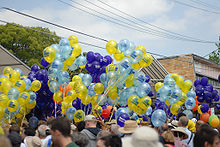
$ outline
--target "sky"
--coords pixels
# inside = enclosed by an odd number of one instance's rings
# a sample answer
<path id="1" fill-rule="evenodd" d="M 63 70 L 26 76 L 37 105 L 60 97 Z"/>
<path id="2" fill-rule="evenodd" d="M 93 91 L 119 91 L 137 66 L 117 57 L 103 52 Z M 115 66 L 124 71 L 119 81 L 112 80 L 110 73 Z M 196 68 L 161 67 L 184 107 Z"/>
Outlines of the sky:
<path id="1" fill-rule="evenodd" d="M 0 5 L 6 7 L 38 17 L 60 25 L 108 40 L 114 40 L 118 42 L 122 39 L 127 39 L 134 42 L 137 45 L 143 45 L 147 48 L 147 52 L 156 53 L 162 56 L 172 56 L 184 54 L 190 54 L 192 53 L 200 56 L 204 56 L 217 49 L 216 45 L 213 43 L 201 43 L 172 39 L 167 39 L 167 37 L 159 37 L 143 31 L 151 27 L 143 22 L 139 22 L 101 3 L 97 0 L 62 0 L 63 2 L 57 0 L 1 0 Z M 218 19 L 220 15 L 199 10 L 176 3 L 175 0 L 100 0 L 143 21 L 173 32 L 199 39 L 208 41 L 217 42 L 220 34 L 220 19 Z M 55 32 L 59 36 L 67 37 L 71 35 L 76 35 L 80 41 L 104 47 L 106 46 L 106 42 L 88 37 L 35 20 L 0 8 L 0 19 L 5 21 L 12 22 L 26 26 L 37 26 L 46 27 Z M 198 4 L 193 3 L 193 0 L 180 0 L 182 2 L 213 11 L 217 11 L 215 7 L 220 6 L 220 1 L 218 0 L 204 1 L 206 0 L 199 0 L 214 6 L 208 8 Z M 80 8 L 96 14 L 98 14 L 83 7 L 78 5 L 80 4 L 112 17 L 101 16 L 107 19 L 117 22 L 113 23 L 99 18 L 79 10 L 73 7 Z M 85 51 L 91 51 L 98 52 L 104 55 L 109 54 L 104 50 L 89 46 L 81 45 L 84 52 Z M 117 24 L 116 23 L 120 23 L 120 20 L 125 22 L 124 18 L 129 19 L 134 22 L 126 22 L 130 25 L 125 27 Z M 123 17 L 116 16 L 97 7 L 91 4 L 93 4 L 106 9 Z M 140 24 L 142 28 L 142 32 L 130 28 L 140 29 L 136 26 L 132 26 L 135 22 Z M 64 2 L 68 3 L 69 5 L 62 3 Z"/>

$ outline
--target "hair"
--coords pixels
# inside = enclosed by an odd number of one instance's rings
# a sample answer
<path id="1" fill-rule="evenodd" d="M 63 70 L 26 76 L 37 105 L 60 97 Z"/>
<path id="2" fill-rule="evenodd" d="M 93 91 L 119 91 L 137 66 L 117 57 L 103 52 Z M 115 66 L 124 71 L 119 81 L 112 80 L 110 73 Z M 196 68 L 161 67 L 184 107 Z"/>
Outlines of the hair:
<path id="1" fill-rule="evenodd" d="M 76 132 L 72 134 L 72 136 L 73 142 L 74 142 L 80 147 L 86 147 L 88 145 L 89 141 L 88 137 L 84 134 L 79 132 Z"/>
<path id="2" fill-rule="evenodd" d="M 165 142 L 165 144 L 174 144 L 174 136 L 172 132 L 170 131 L 165 131 L 162 135 L 163 138 Z"/>
<path id="3" fill-rule="evenodd" d="M 47 122 L 43 120 L 39 120 L 38 124 L 38 128 L 40 125 L 47 125 Z"/>
<path id="4" fill-rule="evenodd" d="M 34 128 L 30 127 L 28 127 L 24 129 L 24 134 L 27 136 L 35 136 L 35 132 L 36 133 Z"/>
<path id="5" fill-rule="evenodd" d="M 184 137 L 185 137 L 185 134 L 181 132 L 174 131 L 174 136 L 177 137 L 181 137 L 179 138 Z"/>
<path id="6" fill-rule="evenodd" d="M 81 132 L 85 127 L 85 121 L 82 121 L 78 123 L 77 126 L 78 132 Z"/>
<path id="7" fill-rule="evenodd" d="M 112 134 L 119 135 L 120 137 L 120 132 L 117 130 L 121 127 L 120 126 L 116 124 L 113 124 L 112 123 L 111 128 L 110 130 Z"/>
<path id="8" fill-rule="evenodd" d="M 103 140 L 106 147 L 122 147 L 122 143 L 121 138 L 117 135 L 110 135 L 106 136 L 99 139 Z"/>
<path id="9" fill-rule="evenodd" d="M 3 147 L 12 147 L 12 146 L 9 139 L 8 138 L 4 136 L 0 136 L 0 146 Z"/>
<path id="10" fill-rule="evenodd" d="M 47 133 L 46 132 L 48 127 L 45 125 L 40 125 L 38 128 L 39 135 L 45 137 L 47 136 Z"/>
<path id="11" fill-rule="evenodd" d="M 57 130 L 62 133 L 62 135 L 66 137 L 69 136 L 70 136 L 71 130 L 71 125 L 69 121 L 68 122 L 67 118 L 63 117 L 57 117 L 56 119 L 52 120 L 51 125 L 51 130 L 55 131 Z"/>
<path id="12" fill-rule="evenodd" d="M 194 139 L 193 141 L 194 147 L 203 147 L 206 141 L 207 142 L 210 144 L 213 144 L 215 136 L 216 137 L 218 137 L 218 132 L 216 131 L 212 128 L 206 124 L 202 124 L 204 125 L 201 125 L 200 129 L 195 133 Z"/>
<path id="13" fill-rule="evenodd" d="M 19 135 L 20 131 L 20 127 L 16 124 L 14 124 L 10 127 L 9 132 L 9 133 L 13 132 L 13 131 L 18 133 Z"/>
<path id="14" fill-rule="evenodd" d="M 180 117 L 185 116 L 187 115 L 183 113 L 180 113 L 178 116 L 177 121 L 179 121 Z"/>
<path id="15" fill-rule="evenodd" d="M 179 121 L 183 127 L 186 127 L 188 125 L 188 121 L 189 121 L 187 117 L 185 116 L 181 116 L 179 119 Z"/>
<path id="16" fill-rule="evenodd" d="M 103 137 L 107 136 L 111 134 L 108 130 L 104 130 L 100 131 L 97 135 L 97 140 L 101 139 Z"/>

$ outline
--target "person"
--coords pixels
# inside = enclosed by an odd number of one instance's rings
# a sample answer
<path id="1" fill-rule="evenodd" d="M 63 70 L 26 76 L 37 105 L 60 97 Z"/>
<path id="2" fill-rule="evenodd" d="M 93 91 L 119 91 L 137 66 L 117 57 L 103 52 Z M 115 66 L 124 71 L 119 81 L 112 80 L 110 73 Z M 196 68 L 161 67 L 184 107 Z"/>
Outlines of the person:
<path id="1" fill-rule="evenodd" d="M 75 132 L 72 134 L 72 138 L 75 143 L 80 147 L 86 147 L 88 145 L 89 141 L 88 137 L 86 135 L 79 132 Z"/>
<path id="2" fill-rule="evenodd" d="M 203 124 L 203 126 L 202 124 L 200 128 L 195 134 L 195 136 L 193 141 L 194 147 L 220 147 L 220 140 L 218 136 L 218 132 L 216 131 L 208 125 L 207 124 Z"/>
<path id="3" fill-rule="evenodd" d="M 66 118 L 62 117 L 57 117 L 57 118 L 52 120 L 51 125 L 51 129 L 52 141 L 55 146 L 64 147 L 78 147 L 72 140 L 71 135 L 70 137 L 71 129 L 71 125 L 70 123 Z"/>
<path id="4" fill-rule="evenodd" d="M 167 147 L 174 147 L 174 137 L 173 133 L 169 130 L 170 131 L 166 131 L 162 133 L 162 136 L 164 140 L 164 146 Z"/>
<path id="5" fill-rule="evenodd" d="M 84 134 L 88 137 L 89 141 L 89 142 L 87 146 L 88 147 L 96 147 L 96 141 L 97 143 L 96 139 L 98 134 L 101 130 L 101 129 L 97 127 L 97 120 L 94 115 L 87 115 L 84 120 L 85 122 L 85 129 L 84 129 L 80 132 Z"/>
<path id="6" fill-rule="evenodd" d="M 16 132 L 17 128 L 15 131 L 11 131 L 13 130 L 13 127 L 10 131 L 9 135 L 7 136 L 11 143 L 13 147 L 20 147 L 22 142 L 22 138 L 21 138 L 20 134 L 18 134 L 17 130 Z"/>
<path id="7" fill-rule="evenodd" d="M 146 147 L 144 146 L 149 147 L 162 147 L 162 145 L 159 141 L 159 135 L 155 129 L 148 127 L 145 126 L 137 128 L 133 134 L 130 136 L 123 139 L 125 140 L 122 140 L 122 146 L 125 147 Z"/>
<path id="8" fill-rule="evenodd" d="M 117 135 L 109 134 L 111 135 L 105 136 L 101 138 L 97 141 L 97 147 L 122 147 L 122 143 L 121 138 Z"/>
<path id="9" fill-rule="evenodd" d="M 31 127 L 27 127 L 23 129 L 25 130 L 22 132 L 22 137 L 23 143 L 21 143 L 21 147 L 26 147 L 27 146 L 26 143 L 26 139 L 29 137 L 35 136 L 36 131 L 35 133 L 35 131 L 36 130 Z"/>
<path id="10" fill-rule="evenodd" d="M 199 130 L 201 125 L 205 124 L 205 122 L 201 120 L 199 120 L 197 121 L 195 127 L 197 132 Z"/>
<path id="11" fill-rule="evenodd" d="M 187 132 L 188 136 L 188 138 L 183 140 L 182 141 L 188 144 L 189 147 L 193 147 L 193 143 L 194 133 L 192 133 L 191 130 L 190 132 L 188 128 L 187 130 L 187 126 L 189 121 L 187 117 L 186 116 L 182 116 L 179 118 L 178 125 L 179 127 L 183 127 L 186 132 Z"/>
<path id="12" fill-rule="evenodd" d="M 112 134 L 120 136 L 121 134 L 118 129 L 120 128 L 120 126 L 116 124 L 112 124 L 110 128 L 111 135 Z"/>
<path id="13" fill-rule="evenodd" d="M 42 143 L 42 146 L 44 146 L 42 147 L 47 146 L 49 138 L 46 137 L 50 134 L 48 134 L 50 130 L 50 128 L 46 125 L 40 125 L 37 130 L 38 134 L 39 137 Z"/>
<path id="14" fill-rule="evenodd" d="M 111 133 L 107 130 L 101 130 L 97 135 L 97 140 L 98 140 L 103 137 L 106 136 L 110 135 Z"/>
<path id="15" fill-rule="evenodd" d="M 12 147 L 12 146 L 8 138 L 4 136 L 0 136 L 0 147 Z"/>
<path id="16" fill-rule="evenodd" d="M 171 129 L 172 133 L 173 131 L 174 137 L 174 143 L 176 147 L 188 147 L 187 143 L 181 141 L 184 139 L 188 138 L 188 134 L 187 133 L 184 129 L 183 127 L 178 127 L 174 129 Z"/>
<path id="17" fill-rule="evenodd" d="M 11 125 L 11 127 L 9 129 L 9 133 L 14 132 L 18 132 L 16 133 L 20 134 L 20 127 L 16 124 L 15 124 Z"/>
<path id="18" fill-rule="evenodd" d="M 119 132 L 124 134 L 124 138 L 125 137 L 132 135 L 134 132 L 138 127 L 138 125 L 136 121 L 134 120 L 126 120 L 124 123 L 124 127 L 120 127 L 118 130 Z"/>
<path id="19" fill-rule="evenodd" d="M 27 138 L 26 136 L 25 142 L 24 142 L 26 146 L 27 147 L 42 147 L 42 143 L 39 137 L 35 136 L 28 136 Z"/>

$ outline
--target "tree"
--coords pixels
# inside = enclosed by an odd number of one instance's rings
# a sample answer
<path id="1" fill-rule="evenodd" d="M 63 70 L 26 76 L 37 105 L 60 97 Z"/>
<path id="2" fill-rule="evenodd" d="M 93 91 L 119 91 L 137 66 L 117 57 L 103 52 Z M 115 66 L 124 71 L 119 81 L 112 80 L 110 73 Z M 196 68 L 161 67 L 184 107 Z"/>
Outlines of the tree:
<path id="1" fill-rule="evenodd" d="M 49 35 L 39 32 L 20 27 L 18 27 L 12 24 L 8 24 L 4 25 L 0 25 L 0 44 L 7 49 L 18 58 L 29 66 L 36 64 L 40 65 L 40 61 L 43 55 L 42 56 L 42 51 L 47 47 L 55 43 L 59 43 L 60 38 L 55 36 Z M 48 28 L 38 27 L 29 27 L 29 28 L 56 35 L 56 33 L 55 32 L 51 32 Z"/>
<path id="2" fill-rule="evenodd" d="M 218 64 L 220 64 L 220 43 L 217 44 L 216 42 L 216 47 L 217 45 L 218 49 L 212 52 L 209 56 L 209 60 L 217 63 Z M 219 36 L 219 40 L 220 42 L 220 38 Z"/>

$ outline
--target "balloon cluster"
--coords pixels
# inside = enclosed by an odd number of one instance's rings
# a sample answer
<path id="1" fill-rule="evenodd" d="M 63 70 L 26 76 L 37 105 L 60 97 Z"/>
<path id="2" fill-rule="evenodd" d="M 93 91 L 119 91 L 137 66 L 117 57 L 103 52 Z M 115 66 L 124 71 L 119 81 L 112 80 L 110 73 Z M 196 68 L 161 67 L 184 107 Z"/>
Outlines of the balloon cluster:
<path id="1" fill-rule="evenodd" d="M 16 119 L 14 118 L 21 118 L 30 112 L 36 105 L 36 93 L 41 87 L 41 83 L 40 81 L 35 79 L 31 81 L 31 80 L 26 77 L 28 76 L 24 76 L 22 70 L 18 68 L 12 69 L 12 68 L 8 66 L 3 69 L 3 73 L 0 77 L 0 118 L 4 118 L 5 121 L 14 120 Z"/>

